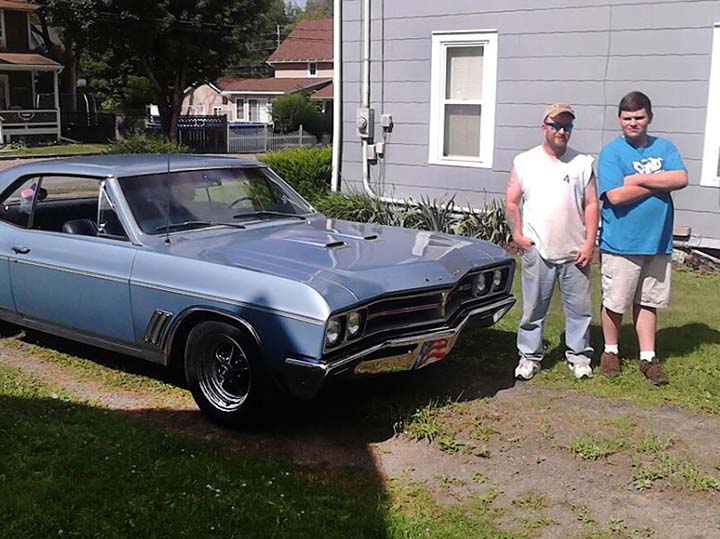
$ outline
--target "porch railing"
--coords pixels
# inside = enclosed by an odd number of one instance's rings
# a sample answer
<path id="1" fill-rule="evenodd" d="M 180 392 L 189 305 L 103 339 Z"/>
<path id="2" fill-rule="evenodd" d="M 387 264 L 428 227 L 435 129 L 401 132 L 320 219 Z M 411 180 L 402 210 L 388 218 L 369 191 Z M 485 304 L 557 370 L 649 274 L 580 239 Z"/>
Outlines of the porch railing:
<path id="1" fill-rule="evenodd" d="M 11 109 L 7 110 L 0 110 L 0 117 L 2 117 L 2 132 L 4 136 L 15 135 L 24 135 L 47 134 L 60 135 L 60 111 L 56 109 Z"/>

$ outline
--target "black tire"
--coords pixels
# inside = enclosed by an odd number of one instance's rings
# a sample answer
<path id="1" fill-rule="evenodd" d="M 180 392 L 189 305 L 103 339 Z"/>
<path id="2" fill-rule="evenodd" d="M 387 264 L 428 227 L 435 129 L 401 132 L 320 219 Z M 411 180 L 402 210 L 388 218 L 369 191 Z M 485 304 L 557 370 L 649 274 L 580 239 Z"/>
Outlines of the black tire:
<path id="1" fill-rule="evenodd" d="M 213 321 L 206 321 L 195 326 L 188 335 L 185 357 L 185 374 L 190 391 L 201 410 L 214 422 L 224 426 L 234 427 L 258 425 L 264 406 L 271 397 L 272 387 L 266 370 L 261 363 L 257 346 L 242 330 L 228 323 Z"/>

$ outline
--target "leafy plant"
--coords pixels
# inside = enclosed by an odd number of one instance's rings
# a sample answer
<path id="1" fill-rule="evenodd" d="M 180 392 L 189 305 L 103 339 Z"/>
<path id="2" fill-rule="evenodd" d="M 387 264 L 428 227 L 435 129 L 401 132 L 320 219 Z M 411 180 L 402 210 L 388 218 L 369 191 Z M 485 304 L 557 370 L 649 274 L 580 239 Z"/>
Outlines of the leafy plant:
<path id="1" fill-rule="evenodd" d="M 422 197 L 418 202 L 408 199 L 398 202 L 389 202 L 355 191 L 345 195 L 333 193 L 315 201 L 315 207 L 324 214 L 330 217 L 362 222 L 367 222 L 425 230 L 435 231 L 484 239 L 497 243 L 508 242 L 511 235 L 509 227 L 505 219 L 504 207 L 501 201 L 494 200 L 486 204 L 483 210 L 475 212 L 466 212 L 456 207 L 453 197 L 446 201 L 436 198 Z"/>
<path id="2" fill-rule="evenodd" d="M 324 115 L 318 110 L 317 105 L 313 103 L 301 92 L 296 92 L 279 96 L 273 103 L 272 112 L 273 122 L 277 130 L 284 133 L 295 131 L 302 125 L 304 129 L 316 136 L 320 136 L 324 133 L 328 131 L 328 123 Z"/>
<path id="3" fill-rule="evenodd" d="M 169 141 L 166 137 L 159 135 L 145 135 L 137 133 L 131 135 L 123 140 L 113 143 L 108 148 L 107 153 L 116 154 L 172 154 L 189 153 L 190 149 L 183 145 Z"/>
<path id="4" fill-rule="evenodd" d="M 458 220 L 457 213 L 455 209 L 454 196 L 447 202 L 434 198 L 432 199 L 423 196 L 417 204 L 418 228 L 425 230 L 429 230 L 450 233 L 454 233 L 454 227 Z"/>
<path id="5" fill-rule="evenodd" d="M 511 231 L 505 216 L 504 204 L 499 199 L 495 199 L 486 203 L 482 211 L 464 213 L 461 218 L 457 221 L 453 230 L 455 234 L 487 240 L 496 243 L 509 243 L 511 236 Z"/>
<path id="6" fill-rule="evenodd" d="M 302 147 L 267 153 L 259 159 L 267 164 L 279 175 L 289 183 L 304 197 L 313 202 L 324 196 L 329 192 L 332 161 L 332 147 Z"/>

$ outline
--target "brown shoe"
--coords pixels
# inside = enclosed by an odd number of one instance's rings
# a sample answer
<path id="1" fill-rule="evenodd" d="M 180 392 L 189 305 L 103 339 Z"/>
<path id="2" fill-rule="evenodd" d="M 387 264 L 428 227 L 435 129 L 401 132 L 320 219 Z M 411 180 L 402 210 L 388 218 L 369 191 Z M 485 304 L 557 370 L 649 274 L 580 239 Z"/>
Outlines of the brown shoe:
<path id="1" fill-rule="evenodd" d="M 621 374 L 620 365 L 620 358 L 618 354 L 614 353 L 603 352 L 601 355 L 600 364 L 601 371 L 607 376 L 612 378 L 617 377 Z"/>
<path id="2" fill-rule="evenodd" d="M 650 361 L 640 360 L 640 370 L 645 376 L 649 380 L 656 385 L 664 385 L 668 384 L 669 380 L 662 368 L 658 359 L 655 357 Z"/>

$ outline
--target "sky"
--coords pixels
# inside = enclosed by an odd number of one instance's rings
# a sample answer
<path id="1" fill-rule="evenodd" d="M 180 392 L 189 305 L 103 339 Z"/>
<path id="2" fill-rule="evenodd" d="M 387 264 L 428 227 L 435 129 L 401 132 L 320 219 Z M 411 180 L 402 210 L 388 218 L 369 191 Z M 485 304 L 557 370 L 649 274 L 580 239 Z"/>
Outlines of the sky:
<path id="1" fill-rule="evenodd" d="M 291 3 L 299 5 L 299 6 L 304 8 L 306 3 L 306 0 L 285 0 L 286 5 L 287 4 L 291 4 Z"/>

